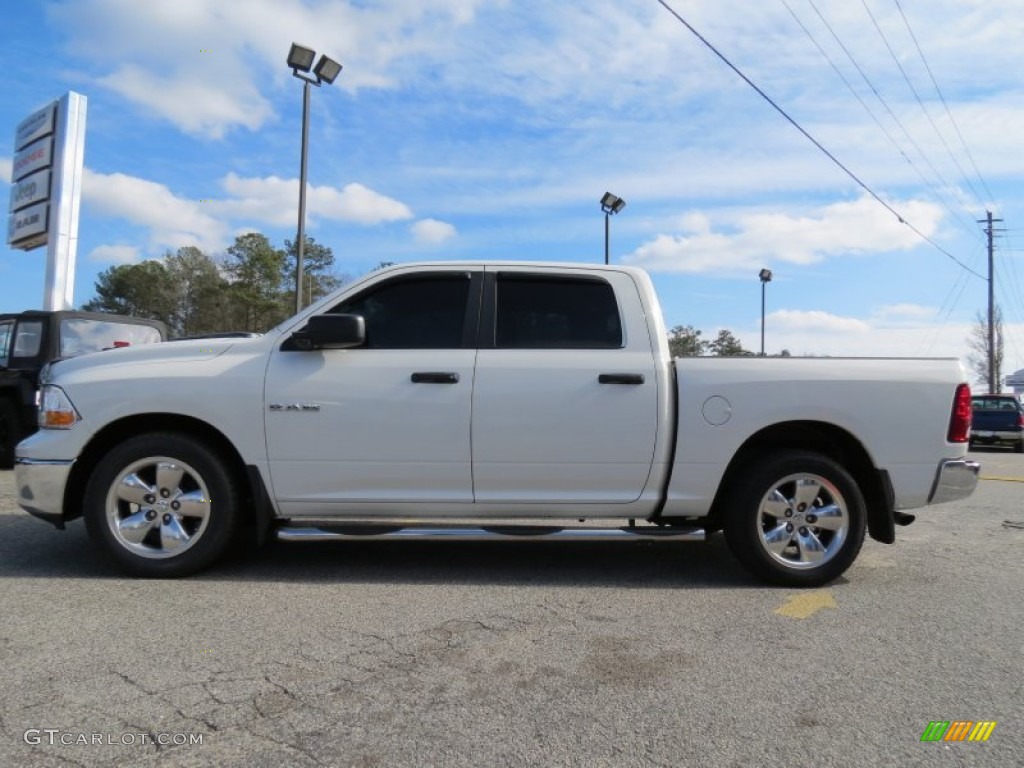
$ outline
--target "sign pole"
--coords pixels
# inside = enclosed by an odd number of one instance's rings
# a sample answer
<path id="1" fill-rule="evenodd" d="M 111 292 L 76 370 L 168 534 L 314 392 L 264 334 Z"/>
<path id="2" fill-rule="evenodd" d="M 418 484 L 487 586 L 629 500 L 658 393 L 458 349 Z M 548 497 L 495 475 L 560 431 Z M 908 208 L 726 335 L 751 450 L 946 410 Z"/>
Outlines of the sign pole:
<path id="1" fill-rule="evenodd" d="M 79 214 L 84 156 L 84 147 L 87 101 L 85 96 L 70 91 L 59 100 L 57 130 L 55 140 L 54 174 L 51 198 L 52 203 L 47 246 L 47 264 L 44 288 L 44 310 L 73 309 L 75 268 L 77 251 Z"/>

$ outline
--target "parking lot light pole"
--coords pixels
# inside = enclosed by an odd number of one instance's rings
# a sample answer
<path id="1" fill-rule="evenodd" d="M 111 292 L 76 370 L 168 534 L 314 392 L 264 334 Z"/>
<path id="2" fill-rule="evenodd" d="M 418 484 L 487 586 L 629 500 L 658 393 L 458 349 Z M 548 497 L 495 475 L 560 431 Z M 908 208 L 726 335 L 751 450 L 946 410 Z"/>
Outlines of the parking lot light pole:
<path id="1" fill-rule="evenodd" d="M 760 356 L 765 357 L 765 306 L 766 286 L 772 279 L 772 271 L 766 268 L 760 271 L 759 276 L 761 283 L 761 337 Z"/>
<path id="2" fill-rule="evenodd" d="M 625 206 L 625 201 L 607 191 L 602 197 L 600 201 L 601 208 L 605 215 L 605 256 L 604 263 L 609 265 L 610 229 L 609 221 L 610 215 L 619 213 Z"/>
<path id="3" fill-rule="evenodd" d="M 302 310 L 302 292 L 305 228 L 305 215 L 310 85 L 332 84 L 342 69 L 342 65 L 325 55 L 321 56 L 315 67 L 312 66 L 317 53 L 312 49 L 293 43 L 289 52 L 287 62 L 295 77 L 303 81 L 303 103 L 301 141 L 300 177 L 295 288 L 296 296 L 296 313 Z M 307 76 L 312 68 L 314 77 Z"/>

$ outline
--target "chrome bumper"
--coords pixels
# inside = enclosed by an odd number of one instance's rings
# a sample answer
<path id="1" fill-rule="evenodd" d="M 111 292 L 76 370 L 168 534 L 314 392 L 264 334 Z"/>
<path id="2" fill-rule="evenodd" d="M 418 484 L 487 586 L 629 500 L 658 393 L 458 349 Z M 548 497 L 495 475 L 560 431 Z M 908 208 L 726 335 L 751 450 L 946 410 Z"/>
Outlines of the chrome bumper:
<path id="1" fill-rule="evenodd" d="M 1022 438 L 1022 431 L 1016 431 L 981 430 L 976 431 L 971 430 L 970 439 L 976 441 L 994 440 L 1015 442 Z"/>
<path id="2" fill-rule="evenodd" d="M 978 482 L 978 476 L 981 466 L 979 462 L 962 459 L 947 459 L 940 462 L 929 498 L 928 504 L 938 504 L 965 498 L 974 492 Z"/>
<path id="3" fill-rule="evenodd" d="M 63 505 L 65 489 L 74 460 L 47 460 L 24 458 L 17 458 L 15 466 L 15 476 L 18 495 L 18 504 L 26 511 L 63 529 L 64 515 Z"/>

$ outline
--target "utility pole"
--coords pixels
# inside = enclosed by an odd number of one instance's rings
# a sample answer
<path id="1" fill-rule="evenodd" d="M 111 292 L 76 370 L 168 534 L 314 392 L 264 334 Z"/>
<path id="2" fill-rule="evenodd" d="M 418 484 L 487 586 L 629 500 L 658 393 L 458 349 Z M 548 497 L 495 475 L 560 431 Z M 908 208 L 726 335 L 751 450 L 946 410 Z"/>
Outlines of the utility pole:
<path id="1" fill-rule="evenodd" d="M 994 394 L 998 392 L 996 379 L 995 362 L 996 353 L 995 346 L 994 305 L 994 232 L 993 223 L 1004 221 L 1000 219 L 994 219 L 991 211 L 986 210 L 986 219 L 977 221 L 986 225 L 985 232 L 987 236 L 988 258 L 988 368 L 988 384 L 989 394 Z"/>

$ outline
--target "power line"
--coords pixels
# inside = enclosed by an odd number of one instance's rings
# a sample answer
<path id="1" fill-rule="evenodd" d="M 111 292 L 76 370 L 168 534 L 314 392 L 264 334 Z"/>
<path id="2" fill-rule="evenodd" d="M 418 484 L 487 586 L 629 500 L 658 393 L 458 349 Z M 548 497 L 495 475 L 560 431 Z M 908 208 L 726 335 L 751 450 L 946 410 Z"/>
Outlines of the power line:
<path id="1" fill-rule="evenodd" d="M 940 184 L 947 188 L 954 187 L 936 167 L 921 147 L 916 141 L 860 65 L 855 56 L 843 42 L 813 0 L 807 0 L 812 9 L 870 90 L 894 122 L 900 129 L 907 142 L 916 150 L 918 154 L 938 180 Z M 976 228 L 970 223 L 965 222 L 957 213 L 954 217 L 968 231 L 976 236 Z"/>
<path id="2" fill-rule="evenodd" d="M 989 200 L 994 202 L 994 196 L 985 181 L 962 134 L 927 60 L 922 49 L 898 0 L 894 0 L 895 4 L 898 9 L 933 85 L 958 138 Z"/>
<path id="3" fill-rule="evenodd" d="M 916 173 L 922 182 L 960 225 L 967 232 L 976 237 L 977 231 L 973 221 L 969 221 L 951 205 L 942 192 L 926 177 L 900 145 L 848 79 L 786 0 L 780 1 L 822 56 L 845 85 L 848 90 L 860 104 L 900 155 Z M 837 42 L 845 49 L 835 33 L 818 11 L 819 17 Z M 923 155 L 919 147 L 916 147 L 919 153 Z M 852 54 L 847 51 L 847 55 L 852 58 Z"/>
<path id="4" fill-rule="evenodd" d="M 908 221 L 827 149 L 713 45 L 705 38 L 664 0 L 656 0 L 661 5 L 704 44 L 710 50 L 763 98 L 770 105 L 867 193 L 897 218 L 900 223 L 905 225 L 922 239 L 967 271 L 984 280 L 984 277 L 970 268 Z"/>
<path id="5" fill-rule="evenodd" d="M 1005 334 L 1010 341 L 1017 358 L 1021 360 L 1021 354 L 1024 350 L 1024 338 L 1018 338 L 1018 332 L 1017 325 L 1022 322 L 1022 314 L 1017 314 L 1024 310 L 1024 293 L 1021 289 L 1020 279 L 1017 270 L 1015 257 L 1001 259 L 1001 264 L 1005 265 L 1004 274 L 1009 274 L 1009 280 L 1000 281 L 998 287 L 1004 299 L 1008 296 L 1005 292 L 1008 283 L 1010 291 L 1010 301 L 1003 301 L 1004 316 L 1008 321 L 1005 325 Z M 1009 246 L 1009 238 L 1005 230 L 1002 235 Z M 1011 248 L 1001 249 L 1004 254 L 1011 253 Z M 1017 322 L 1013 322 L 1016 316 Z"/>
<path id="6" fill-rule="evenodd" d="M 890 54 L 896 66 L 934 131 L 962 177 L 964 178 L 976 199 L 981 200 L 980 196 L 970 180 L 939 130 L 930 113 L 910 79 L 887 38 L 867 4 L 866 0 L 861 0 L 863 7 Z"/>

